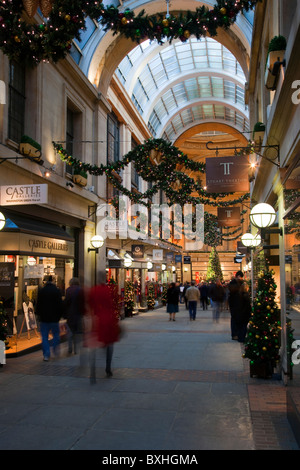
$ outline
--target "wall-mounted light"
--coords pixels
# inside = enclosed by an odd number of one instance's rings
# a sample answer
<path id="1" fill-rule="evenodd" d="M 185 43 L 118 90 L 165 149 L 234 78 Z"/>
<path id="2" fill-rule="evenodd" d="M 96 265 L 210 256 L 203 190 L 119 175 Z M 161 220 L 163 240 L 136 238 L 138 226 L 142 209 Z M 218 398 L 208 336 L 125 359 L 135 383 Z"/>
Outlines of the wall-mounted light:
<path id="1" fill-rule="evenodd" d="M 130 267 L 132 265 L 132 261 L 131 259 L 126 257 L 125 259 L 124 257 L 124 266 L 126 267 Z"/>
<path id="2" fill-rule="evenodd" d="M 259 228 L 263 228 L 270 227 L 275 221 L 276 217 L 276 213 L 274 209 L 271 205 L 264 203 L 260 203 L 253 207 L 250 213 L 250 220 L 253 225 Z"/>
<path id="3" fill-rule="evenodd" d="M 90 242 L 93 248 L 88 247 L 88 252 L 93 251 L 95 251 L 97 254 L 100 247 L 101 248 L 103 246 L 104 242 L 104 240 L 102 236 L 98 235 L 94 236 L 90 241 Z"/>
<path id="4" fill-rule="evenodd" d="M 253 242 L 254 236 L 250 233 L 246 233 L 241 237 L 241 241 L 243 245 L 247 247 L 251 247 Z"/>
<path id="5" fill-rule="evenodd" d="M 0 214 L 0 230 L 2 230 L 4 228 L 6 221 L 4 214 L 1 211 Z"/>
<path id="6" fill-rule="evenodd" d="M 147 268 L 148 270 L 152 269 L 153 265 L 152 262 L 148 261 L 150 262 L 147 262 Z"/>
<path id="7" fill-rule="evenodd" d="M 166 265 L 164 264 L 163 263 L 161 267 L 162 271 L 165 271 L 166 269 Z"/>
<path id="8" fill-rule="evenodd" d="M 51 174 L 50 170 L 46 170 L 44 173 L 44 177 L 47 178 L 48 178 L 52 175 Z"/>
<path id="9" fill-rule="evenodd" d="M 258 233 L 255 235 L 250 234 L 252 233 L 246 233 L 241 237 L 241 241 L 244 246 L 252 248 L 259 246 L 261 242 L 261 237 Z"/>

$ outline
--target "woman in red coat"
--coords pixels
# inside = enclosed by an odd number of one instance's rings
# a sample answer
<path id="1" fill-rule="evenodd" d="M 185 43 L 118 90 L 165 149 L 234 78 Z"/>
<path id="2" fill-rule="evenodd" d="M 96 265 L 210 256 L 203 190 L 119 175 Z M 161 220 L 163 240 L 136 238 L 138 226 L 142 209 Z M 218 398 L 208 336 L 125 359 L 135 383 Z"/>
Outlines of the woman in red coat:
<path id="1" fill-rule="evenodd" d="M 113 353 L 113 343 L 119 340 L 119 320 L 116 313 L 110 288 L 105 283 L 104 276 L 100 276 L 101 283 L 91 288 L 89 296 L 89 305 L 91 314 L 92 326 L 92 333 L 89 338 L 89 343 L 92 348 L 91 363 L 91 383 L 96 383 L 95 370 L 95 347 L 106 347 L 106 368 L 105 370 L 108 377 L 112 377 L 111 365 Z"/>

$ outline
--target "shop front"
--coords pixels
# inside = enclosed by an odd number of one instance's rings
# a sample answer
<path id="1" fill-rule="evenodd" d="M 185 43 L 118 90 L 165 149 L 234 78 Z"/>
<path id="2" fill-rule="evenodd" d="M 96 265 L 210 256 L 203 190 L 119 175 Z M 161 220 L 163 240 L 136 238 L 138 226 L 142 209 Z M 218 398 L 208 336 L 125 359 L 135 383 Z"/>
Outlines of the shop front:
<path id="1" fill-rule="evenodd" d="M 74 274 L 75 240 L 67 231 L 57 225 L 15 216 L 11 218 L 7 217 L 5 229 L 0 233 L 0 295 L 3 300 L 8 319 L 9 347 L 6 352 L 7 356 L 12 355 L 18 355 L 30 348 L 39 347 L 40 343 L 39 324 L 35 314 L 35 309 L 38 293 L 38 289 L 42 288 L 50 275 L 64 297 L 65 290 Z M 61 331 L 64 332 L 63 321 Z"/>

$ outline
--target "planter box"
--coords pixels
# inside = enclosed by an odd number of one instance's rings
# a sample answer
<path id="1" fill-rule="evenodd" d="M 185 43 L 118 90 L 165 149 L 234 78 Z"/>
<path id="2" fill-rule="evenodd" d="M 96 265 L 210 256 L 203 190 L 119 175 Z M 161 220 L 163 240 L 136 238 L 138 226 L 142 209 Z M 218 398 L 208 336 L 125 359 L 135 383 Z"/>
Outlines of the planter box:
<path id="1" fill-rule="evenodd" d="M 19 146 L 20 153 L 26 156 L 37 159 L 39 160 L 41 156 L 41 151 L 30 144 L 28 143 L 20 143 Z"/>
<path id="2" fill-rule="evenodd" d="M 85 176 L 78 174 L 74 174 L 73 177 L 73 182 L 79 185 L 84 187 L 85 186 L 87 185 L 87 178 Z"/>
<path id="3" fill-rule="evenodd" d="M 273 75 L 272 72 L 274 64 L 278 61 L 281 62 L 283 61 L 285 53 L 285 49 L 280 51 L 273 51 L 269 52 L 266 66 L 265 77 L 265 85 L 267 89 L 271 90 L 275 90 L 275 86 L 277 78 L 276 75 Z"/>
<path id="4" fill-rule="evenodd" d="M 268 68 L 272 70 L 274 65 L 276 61 L 282 62 L 284 58 L 285 54 L 285 50 L 280 50 L 278 51 L 273 51 L 269 52 L 268 56 L 267 67 Z"/>
<path id="5" fill-rule="evenodd" d="M 268 362 L 256 364 L 250 364 L 250 377 L 265 378 L 263 379 L 271 378 L 273 374 L 273 369 L 272 364 L 269 360 Z"/>

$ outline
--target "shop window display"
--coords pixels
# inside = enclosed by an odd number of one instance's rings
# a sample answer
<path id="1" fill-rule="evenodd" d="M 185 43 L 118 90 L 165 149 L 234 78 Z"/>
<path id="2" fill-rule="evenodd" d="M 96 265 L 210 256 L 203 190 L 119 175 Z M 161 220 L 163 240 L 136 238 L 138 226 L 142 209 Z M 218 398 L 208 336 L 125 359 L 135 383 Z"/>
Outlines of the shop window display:
<path id="1" fill-rule="evenodd" d="M 299 354 L 292 344 L 295 340 L 299 341 L 300 337 L 300 322 L 299 324 L 300 314 L 300 205 L 299 190 L 286 191 L 286 211 L 288 215 L 285 219 L 285 268 L 286 290 L 286 303 L 287 325 L 288 367 L 288 374 L 291 378 L 300 377 L 300 372 L 299 365 L 294 363 L 293 358 L 293 350 L 295 353 L 295 358 L 298 359 Z"/>
<path id="2" fill-rule="evenodd" d="M 43 287 L 51 274 L 55 283 L 64 297 L 66 288 L 69 284 L 69 280 L 73 277 L 74 263 L 73 259 L 18 255 L 0 255 L 0 274 L 1 278 L 0 291 L 1 296 L 5 299 L 4 303 L 8 317 L 9 348 L 6 353 L 8 355 L 18 354 L 27 349 L 37 347 L 41 342 L 39 323 L 35 310 L 39 288 Z M 63 334 L 65 330 L 64 326 L 65 320 L 61 319 L 61 333 Z"/>

